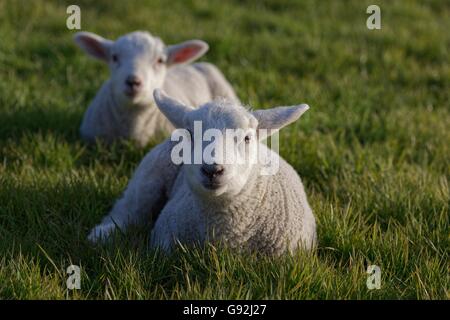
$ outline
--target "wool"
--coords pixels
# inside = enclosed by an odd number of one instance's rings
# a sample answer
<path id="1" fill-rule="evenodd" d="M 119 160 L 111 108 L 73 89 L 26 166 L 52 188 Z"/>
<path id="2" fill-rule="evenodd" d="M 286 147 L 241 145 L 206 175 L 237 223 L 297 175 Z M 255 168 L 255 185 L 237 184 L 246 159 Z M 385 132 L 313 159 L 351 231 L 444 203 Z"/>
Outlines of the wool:
<path id="1" fill-rule="evenodd" d="M 288 163 L 281 159 L 279 171 L 273 176 L 261 175 L 260 168 L 256 168 L 253 174 L 240 193 L 231 197 L 224 197 L 220 199 L 210 199 L 199 196 L 189 188 L 182 170 L 179 175 L 168 201 L 160 214 L 152 233 L 152 245 L 170 251 L 177 242 L 184 243 L 197 243 L 202 244 L 206 241 L 219 243 L 234 248 L 252 252 L 257 252 L 274 255 L 279 255 L 286 251 L 292 252 L 301 247 L 305 249 L 312 249 L 316 242 L 316 228 L 315 219 L 309 204 L 300 178 L 297 173 Z"/>

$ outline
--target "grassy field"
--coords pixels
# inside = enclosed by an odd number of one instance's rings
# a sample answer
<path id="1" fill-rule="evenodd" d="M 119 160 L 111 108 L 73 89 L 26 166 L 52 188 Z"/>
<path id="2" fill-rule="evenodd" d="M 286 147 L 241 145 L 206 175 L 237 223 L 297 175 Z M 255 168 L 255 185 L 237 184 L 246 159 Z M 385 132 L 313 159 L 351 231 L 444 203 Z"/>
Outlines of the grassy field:
<path id="1" fill-rule="evenodd" d="M 366 8 L 372 1 L 196 1 L 88 1 L 0 1 L 0 299 L 184 299 L 188 298 L 321 299 L 450 299 L 449 261 L 450 89 L 450 4 L 445 1 L 376 1 L 381 8 L 382 30 L 366 29 Z M 117 144 L 111 148 L 86 146 L 79 140 L 78 129 L 83 113 L 108 73 L 105 66 L 86 57 L 72 42 L 73 31 L 66 29 L 66 5 L 76 2 L 82 9 L 82 29 L 113 38 L 136 29 L 144 29 L 161 36 L 168 44 L 192 38 L 206 39 L 212 49 L 202 60 L 216 63 L 231 81 L 243 102 L 257 108 L 306 102 L 312 107 L 302 119 L 281 132 L 280 152 L 301 175 L 318 222 L 319 248 L 311 255 L 301 254 L 274 259 L 243 255 L 212 247 L 202 250 L 180 249 L 169 257 L 146 249 L 147 229 L 116 236 L 115 246 L 91 247 L 86 240 L 87 233 L 111 207 L 126 185 L 133 171 L 145 153 L 131 144 Z M 66 290 L 66 267 L 73 263 L 82 267 L 82 290 Z M 367 290 L 365 269 L 372 263 L 382 267 L 381 290 Z"/>

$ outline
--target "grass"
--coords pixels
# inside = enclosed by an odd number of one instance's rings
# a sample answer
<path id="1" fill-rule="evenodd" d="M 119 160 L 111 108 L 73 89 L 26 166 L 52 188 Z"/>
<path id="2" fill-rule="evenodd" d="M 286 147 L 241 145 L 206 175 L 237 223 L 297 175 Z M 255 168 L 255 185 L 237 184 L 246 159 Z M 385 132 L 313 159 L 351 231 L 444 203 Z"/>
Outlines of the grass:
<path id="1" fill-rule="evenodd" d="M 377 1 L 381 8 L 382 30 L 366 29 L 366 9 L 370 1 L 197 1 L 94 1 L 76 1 L 82 9 L 82 28 L 112 38 L 136 29 L 149 30 L 169 43 L 195 38 L 205 39 L 212 48 L 203 60 L 216 63 L 228 77 L 244 102 L 258 108 L 307 102 L 313 108 L 298 122 L 281 132 L 280 152 L 301 175 L 318 222 L 319 246 L 316 252 L 275 258 L 248 256 L 209 246 L 204 249 L 181 248 L 170 257 L 146 249 L 147 229 L 118 236 L 115 246 L 91 247 L 86 240 L 87 233 L 111 207 L 126 185 L 133 171 L 145 153 L 131 144 L 117 144 L 111 148 L 86 146 L 79 140 L 78 129 L 83 112 L 108 74 L 104 66 L 85 57 L 71 42 L 74 31 L 66 30 L 66 7 L 74 1 L 3 1 L 0 7 L 0 299 L 248 299 L 449 299 L 449 269 L 450 77 L 449 54 L 450 6 L 444 1 Z M 82 267 L 82 290 L 67 291 L 65 270 L 72 263 Z M 367 290 L 365 269 L 372 263 L 382 267 L 381 290 Z"/>

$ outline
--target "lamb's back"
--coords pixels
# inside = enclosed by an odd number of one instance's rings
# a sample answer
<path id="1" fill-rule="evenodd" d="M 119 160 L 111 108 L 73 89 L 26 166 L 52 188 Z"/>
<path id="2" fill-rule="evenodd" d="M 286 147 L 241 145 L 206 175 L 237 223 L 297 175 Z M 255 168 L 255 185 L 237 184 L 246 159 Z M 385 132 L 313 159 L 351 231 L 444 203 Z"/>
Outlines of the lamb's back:
<path id="1" fill-rule="evenodd" d="M 214 99 L 213 94 L 207 80 L 202 73 L 197 70 L 194 66 L 195 65 L 182 65 L 169 68 L 162 88 L 168 95 L 185 104 L 196 107 Z"/>

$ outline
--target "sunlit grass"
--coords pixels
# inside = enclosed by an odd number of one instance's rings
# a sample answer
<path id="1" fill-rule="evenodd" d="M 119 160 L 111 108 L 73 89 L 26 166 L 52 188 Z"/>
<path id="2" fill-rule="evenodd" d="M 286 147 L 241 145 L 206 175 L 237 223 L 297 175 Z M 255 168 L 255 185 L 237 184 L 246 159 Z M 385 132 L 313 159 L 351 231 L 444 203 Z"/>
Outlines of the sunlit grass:
<path id="1" fill-rule="evenodd" d="M 169 43 L 195 38 L 205 39 L 212 48 L 202 60 L 215 63 L 223 70 L 245 104 L 260 108 L 306 102 L 312 107 L 302 119 L 281 132 L 280 150 L 282 155 L 301 175 L 318 222 L 319 246 L 315 253 L 276 258 L 249 256 L 209 246 L 203 249 L 181 248 L 171 256 L 147 250 L 148 230 L 134 230 L 125 235 L 118 235 L 113 245 L 92 248 L 86 241 L 87 233 L 111 207 L 125 187 L 132 172 L 145 153 L 131 144 L 87 147 L 79 140 L 78 129 L 83 112 L 108 74 L 105 66 L 86 57 L 72 43 L 73 32 L 65 28 L 66 7 L 74 1 L 0 1 L 0 298 L 81 299 L 233 299 L 237 298 L 310 299 L 428 299 L 449 298 L 449 264 L 450 82 L 449 50 L 450 7 L 442 1 L 378 1 L 382 11 L 382 30 L 370 31 L 365 27 L 367 1 L 155 1 L 77 1 L 82 11 L 82 28 L 112 38 L 137 29 L 149 30 Z M 66 290 L 66 267 L 73 263 L 82 267 L 82 289 L 74 292 Z M 366 268 L 372 264 L 381 266 L 383 287 L 379 290 L 368 291 Z"/>

